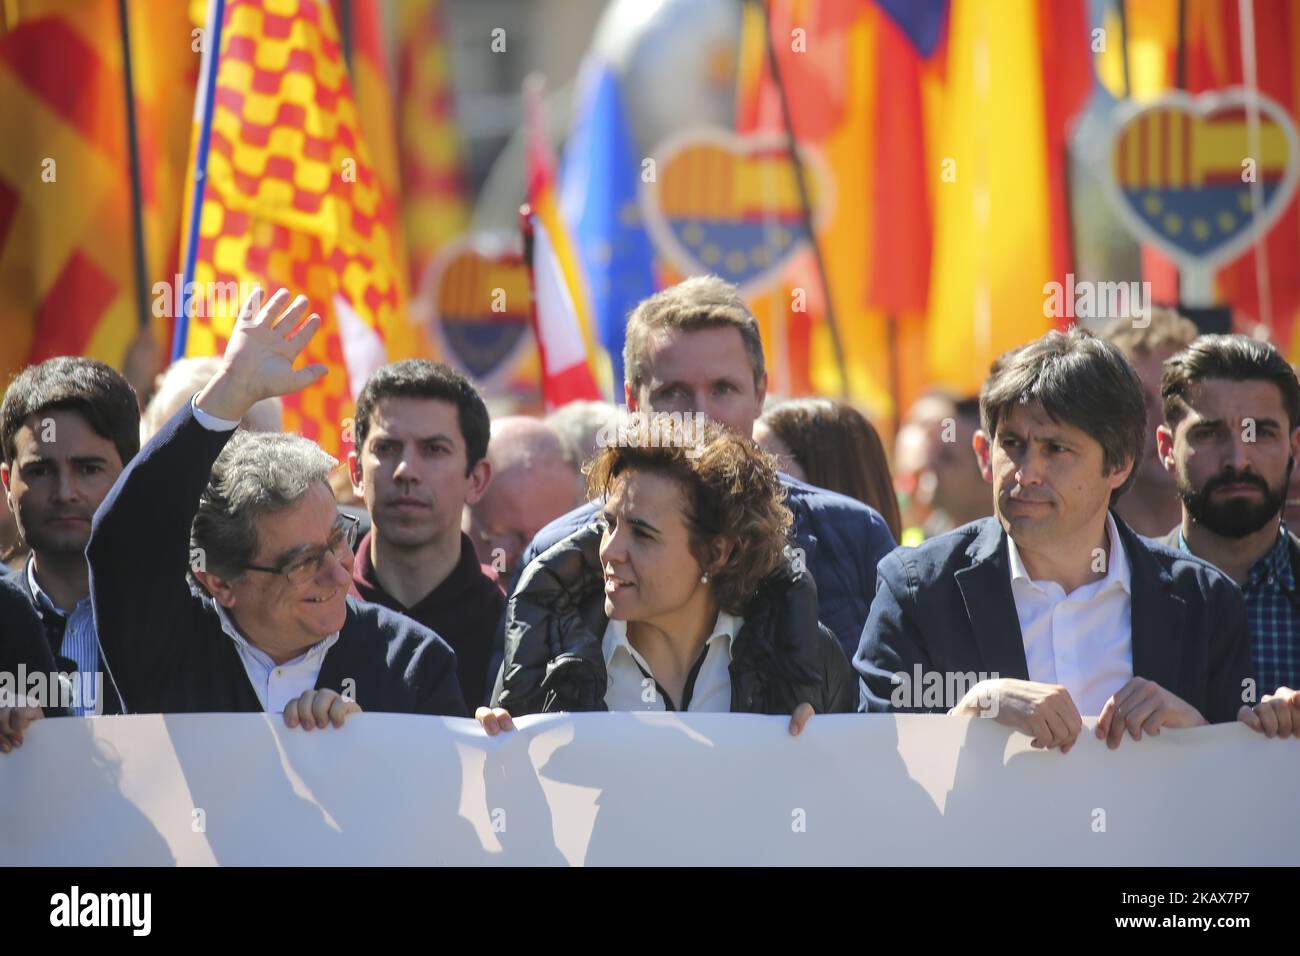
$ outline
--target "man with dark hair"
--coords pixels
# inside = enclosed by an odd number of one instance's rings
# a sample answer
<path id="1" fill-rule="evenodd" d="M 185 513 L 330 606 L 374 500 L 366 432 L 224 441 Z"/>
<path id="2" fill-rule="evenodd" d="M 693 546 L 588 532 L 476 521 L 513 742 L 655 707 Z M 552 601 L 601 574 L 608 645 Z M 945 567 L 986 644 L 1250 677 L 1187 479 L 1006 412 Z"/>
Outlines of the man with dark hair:
<path id="1" fill-rule="evenodd" d="M 624 353 L 626 406 L 632 411 L 701 414 L 750 439 L 762 410 L 768 383 L 758 323 L 733 285 L 715 276 L 697 276 L 665 289 L 640 303 L 628 318 Z M 834 632 L 848 656 L 856 647 L 876 583 L 876 564 L 895 544 L 882 515 L 859 501 L 781 475 L 794 521 L 795 558 L 810 571 L 818 590 L 820 620 Z M 521 569 L 549 547 L 597 518 L 598 506 L 589 502 L 542 528 L 519 562 Z"/>
<path id="2" fill-rule="evenodd" d="M 1118 317 L 1108 323 L 1100 336 L 1117 346 L 1133 367 L 1143 387 L 1147 416 L 1144 447 L 1136 465 L 1134 482 L 1116 507 L 1116 511 L 1137 533 L 1151 537 L 1161 535 L 1179 519 L 1179 502 L 1173 479 L 1162 466 L 1156 446 L 1155 429 L 1162 417 L 1161 380 L 1163 362 L 1194 341 L 1198 333 L 1196 325 L 1172 308 L 1152 308 L 1145 324 L 1126 317 Z"/>
<path id="3" fill-rule="evenodd" d="M 92 608 L 85 550 L 90 537 L 92 516 L 119 475 L 139 450 L 139 412 L 136 394 L 124 378 L 104 363 L 81 357 L 56 357 L 23 370 L 8 387 L 0 413 L 0 439 L 4 448 L 0 473 L 18 528 L 32 551 L 19 577 L 40 617 L 60 671 L 79 674 L 78 686 L 84 689 L 71 709 L 72 714 L 120 713 L 121 703 L 110 672 L 106 681 Z"/>
<path id="4" fill-rule="evenodd" d="M 380 367 L 367 381 L 358 399 L 354 426 L 355 444 L 347 459 L 354 492 L 364 503 L 373 525 L 358 546 L 353 569 L 353 595 L 405 614 L 439 634 L 456 652 L 460 685 L 468 702 L 476 706 L 487 698 L 486 676 L 492 640 L 506 600 L 493 572 L 480 566 L 472 540 L 460 530 L 463 509 L 479 500 L 493 476 L 486 456 L 490 417 L 482 399 L 468 378 L 450 367 L 426 360 L 408 359 Z"/>
<path id="5" fill-rule="evenodd" d="M 1300 540 L 1287 531 L 1282 512 L 1296 454 L 1300 451 L 1300 384 L 1293 369 L 1273 346 L 1242 335 L 1202 336 L 1165 362 L 1162 386 L 1164 422 L 1156 432 L 1160 459 L 1176 483 L 1182 502 L 1182 521 L 1161 541 L 1211 562 L 1239 584 L 1245 600 L 1252 657 L 1259 690 L 1265 694 L 1258 707 L 1242 706 L 1242 720 L 1269 735 L 1289 736 L 1293 727 L 1300 734 L 1300 699 L 1292 689 L 1300 687 L 1300 591 L 1297 587 L 1297 571 L 1300 567 Z"/>
<path id="6" fill-rule="evenodd" d="M 1034 746 L 1070 750 L 1082 728 L 1082 715 L 1099 715 L 1095 733 L 1116 748 L 1127 731 L 1136 740 L 1165 728 L 1234 720 L 1251 670 L 1243 604 L 1230 579 L 1204 561 L 1140 538 L 1112 513 L 1114 504 L 1133 480 L 1135 462 L 1143 447 L 1145 414 L 1141 383 L 1117 347 L 1074 327 L 1067 333 L 1053 331 L 997 362 L 981 393 L 982 430 L 973 441 L 985 479 L 993 485 L 995 515 L 884 558 L 879 567 L 879 586 L 855 661 L 862 680 L 862 710 L 982 713 L 1033 737 Z M 956 691 L 940 702 L 921 690 L 936 683 Z"/>
<path id="7" fill-rule="evenodd" d="M 154 436 L 118 480 L 96 515 L 88 549 L 94 609 L 107 662 L 115 669 L 127 712 L 281 712 L 288 727 L 342 726 L 348 714 L 361 710 L 466 716 L 452 651 L 435 633 L 401 615 L 348 596 L 353 562 L 351 526 L 338 511 L 326 478 L 336 461 L 305 437 L 238 430 L 241 419 L 260 400 L 290 394 L 315 382 L 327 371 L 321 364 L 294 371 L 293 363 L 321 324 L 317 316 L 306 317 L 307 301 L 281 290 L 264 305 L 257 289 L 242 308 L 230 336 L 220 372 Z"/>

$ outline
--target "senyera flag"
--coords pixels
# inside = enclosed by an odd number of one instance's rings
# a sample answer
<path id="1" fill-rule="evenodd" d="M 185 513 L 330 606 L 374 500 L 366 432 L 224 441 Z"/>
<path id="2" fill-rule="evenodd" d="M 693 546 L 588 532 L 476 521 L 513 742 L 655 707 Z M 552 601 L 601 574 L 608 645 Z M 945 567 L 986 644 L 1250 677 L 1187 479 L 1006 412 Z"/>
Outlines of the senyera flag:
<path id="1" fill-rule="evenodd" d="M 524 100 L 528 139 L 528 196 L 531 212 L 534 327 L 542 362 L 543 396 L 548 411 L 575 400 L 607 398 L 610 392 L 609 364 L 595 342 L 583 275 L 575 248 L 559 210 L 554 185 L 554 161 L 542 123 L 540 79 L 533 77 L 525 83 Z M 605 389 L 597 383 L 604 379 Z"/>
<path id="2" fill-rule="evenodd" d="M 377 178 L 360 127 L 338 33 L 329 5 L 318 0 L 212 0 L 198 96 L 185 273 L 179 291 L 174 356 L 222 354 L 242 297 L 256 282 L 269 292 L 280 286 L 307 296 L 323 320 L 323 330 L 308 347 L 304 361 L 330 365 L 330 373 L 315 386 L 285 399 L 285 429 L 310 437 L 332 452 L 340 451 L 355 398 L 369 373 L 392 356 L 408 355 L 411 332 L 407 318 L 405 281 L 392 200 Z"/>

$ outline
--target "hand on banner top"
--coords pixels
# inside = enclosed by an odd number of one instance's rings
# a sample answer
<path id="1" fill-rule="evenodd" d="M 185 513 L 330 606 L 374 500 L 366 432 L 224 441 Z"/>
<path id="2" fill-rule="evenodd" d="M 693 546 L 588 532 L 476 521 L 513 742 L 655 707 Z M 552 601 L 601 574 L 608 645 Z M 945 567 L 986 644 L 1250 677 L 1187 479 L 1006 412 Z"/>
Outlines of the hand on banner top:
<path id="1" fill-rule="evenodd" d="M 949 711 L 949 715 L 983 715 L 1032 737 L 1032 747 L 1043 749 L 1059 748 L 1064 755 L 1073 747 L 1083 726 L 1079 712 L 1067 689 L 1061 685 L 1010 678 L 997 678 L 982 681 L 971 687 L 956 707 Z"/>
<path id="2" fill-rule="evenodd" d="M 34 721 L 43 717 L 43 710 L 38 707 L 16 707 L 0 706 L 0 753 L 9 753 L 13 749 L 23 746 L 23 730 Z"/>
<path id="3" fill-rule="evenodd" d="M 1276 737 L 1285 738 L 1294 735 L 1296 739 L 1300 739 L 1300 692 L 1287 687 L 1281 687 L 1273 694 L 1266 694 L 1258 705 L 1253 708 L 1247 705 L 1242 705 L 1237 718 L 1252 729 L 1270 738 Z"/>
<path id="4" fill-rule="evenodd" d="M 228 420 L 239 420 L 257 402 L 268 398 L 289 395 L 318 381 L 328 370 L 324 364 L 314 364 L 298 370 L 293 369 L 293 363 L 322 324 L 319 315 L 312 313 L 303 321 L 310 304 L 304 296 L 298 296 L 290 303 L 288 290 L 280 289 L 262 306 L 263 292 L 257 287 L 242 306 L 231 333 L 220 371 L 199 394 L 195 404 L 206 413 Z"/>
<path id="5" fill-rule="evenodd" d="M 308 690 L 286 706 L 283 715 L 286 726 L 292 729 L 301 726 L 303 730 L 310 731 L 314 728 L 324 729 L 332 725 L 336 728 L 342 728 L 348 715 L 361 712 L 360 705 L 330 688 Z"/>
<path id="6" fill-rule="evenodd" d="M 475 713 L 475 718 L 483 728 L 488 736 L 495 736 L 504 731 L 515 730 L 511 716 L 505 708 L 491 708 L 480 706 Z"/>
<path id="7" fill-rule="evenodd" d="M 1108 699 L 1102 709 L 1095 732 L 1098 739 L 1104 739 L 1111 750 L 1117 748 L 1122 741 L 1126 728 L 1135 741 L 1140 740 L 1144 731 L 1150 736 L 1158 736 L 1161 727 L 1186 728 L 1207 725 L 1208 721 L 1191 705 L 1153 681 L 1134 676 Z"/>

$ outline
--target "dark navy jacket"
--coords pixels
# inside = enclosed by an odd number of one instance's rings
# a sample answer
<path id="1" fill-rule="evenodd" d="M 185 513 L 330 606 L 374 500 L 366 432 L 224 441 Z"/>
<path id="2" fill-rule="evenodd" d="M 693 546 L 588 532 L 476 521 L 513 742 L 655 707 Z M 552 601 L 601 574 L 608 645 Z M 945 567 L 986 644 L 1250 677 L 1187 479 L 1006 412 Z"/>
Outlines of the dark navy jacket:
<path id="1" fill-rule="evenodd" d="M 41 619 L 32 605 L 27 591 L 17 575 L 0 566 L 0 672 L 9 675 L 16 692 L 23 694 L 27 686 L 19 681 L 20 668 L 25 669 L 26 674 L 53 674 L 60 669 L 47 639 Z M 57 701 L 52 699 L 45 702 L 43 709 L 46 716 L 65 715 L 66 711 L 57 706 Z"/>
<path id="2" fill-rule="evenodd" d="M 88 550 L 92 601 L 103 655 L 121 690 L 125 713 L 261 711 L 261 706 L 232 639 L 223 631 L 212 600 L 194 595 L 187 581 L 191 524 L 215 460 L 233 432 L 214 432 L 201 427 L 188 404 L 129 463 L 96 513 Z M 324 656 L 316 687 L 343 693 L 346 679 L 361 710 L 458 716 L 468 716 L 457 678 L 454 652 L 433 631 L 396 612 L 348 597 L 346 618 L 337 641 Z"/>
<path id="3" fill-rule="evenodd" d="M 860 676 L 860 711 L 943 712 L 947 707 L 891 706 L 895 675 L 936 674 L 973 673 L 1029 680 L 1028 669 L 1010 579 L 1007 538 L 996 517 L 978 520 L 913 548 L 898 548 L 880 563 L 876 596 L 853 663 Z M 1130 565 L 1133 674 L 1155 682 L 1196 708 L 1211 724 L 1235 720 L 1247 678 L 1253 678 L 1244 604 L 1239 590 L 1227 576 L 1206 562 L 1141 537 L 1114 515 Z"/>
<path id="4" fill-rule="evenodd" d="M 787 493 L 786 503 L 794 517 L 793 534 L 795 546 L 803 550 L 803 562 L 816 584 L 819 600 L 818 619 L 832 631 L 850 659 L 855 652 L 876 585 L 876 564 L 896 546 L 891 533 L 880 513 L 853 498 L 810 485 L 782 473 L 778 475 Z M 590 502 L 551 522 L 541 530 L 520 559 L 520 571 L 547 549 L 593 521 L 600 509 Z"/>

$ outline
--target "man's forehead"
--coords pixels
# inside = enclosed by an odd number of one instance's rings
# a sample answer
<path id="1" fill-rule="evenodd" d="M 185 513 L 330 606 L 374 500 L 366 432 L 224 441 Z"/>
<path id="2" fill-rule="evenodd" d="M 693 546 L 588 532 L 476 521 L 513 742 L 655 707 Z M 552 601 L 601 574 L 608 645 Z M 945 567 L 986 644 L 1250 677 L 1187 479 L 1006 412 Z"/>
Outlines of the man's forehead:
<path id="1" fill-rule="evenodd" d="M 1040 403 L 1032 402 L 1014 405 L 1007 411 L 998 431 L 1009 429 L 1023 435 L 1042 438 L 1057 437 L 1084 438 L 1095 441 L 1085 430 L 1066 422 L 1054 419 L 1050 416 Z"/>
<path id="2" fill-rule="evenodd" d="M 1220 418 L 1226 413 L 1274 418 L 1285 421 L 1285 411 L 1280 389 L 1271 382 L 1256 380 L 1241 381 L 1212 378 L 1193 383 L 1185 394 L 1185 402 L 1190 410 L 1189 417 L 1206 418 Z"/>
<path id="3" fill-rule="evenodd" d="M 318 483 L 308 489 L 303 498 L 286 508 L 258 515 L 254 519 L 258 537 L 259 551 L 262 555 L 273 556 L 303 547 L 315 547 L 321 545 L 341 520 L 333 494 L 326 484 Z"/>
<path id="4" fill-rule="evenodd" d="M 652 333 L 647 344 L 646 357 L 647 375 L 664 381 L 685 374 L 713 377 L 752 376 L 752 370 L 740 331 L 733 326 L 719 326 L 692 330 L 662 329 Z"/>
<path id="5" fill-rule="evenodd" d="M 18 458 L 67 458 L 96 456 L 117 460 L 119 455 L 113 442 L 95 432 L 80 413 L 69 409 L 36 413 L 26 419 L 14 435 L 15 452 Z"/>
<path id="6" fill-rule="evenodd" d="M 453 403 L 440 399 L 389 397 L 377 402 L 371 415 L 370 434 L 398 438 L 430 438 L 440 435 L 453 440 L 461 440 L 457 407 Z"/>

